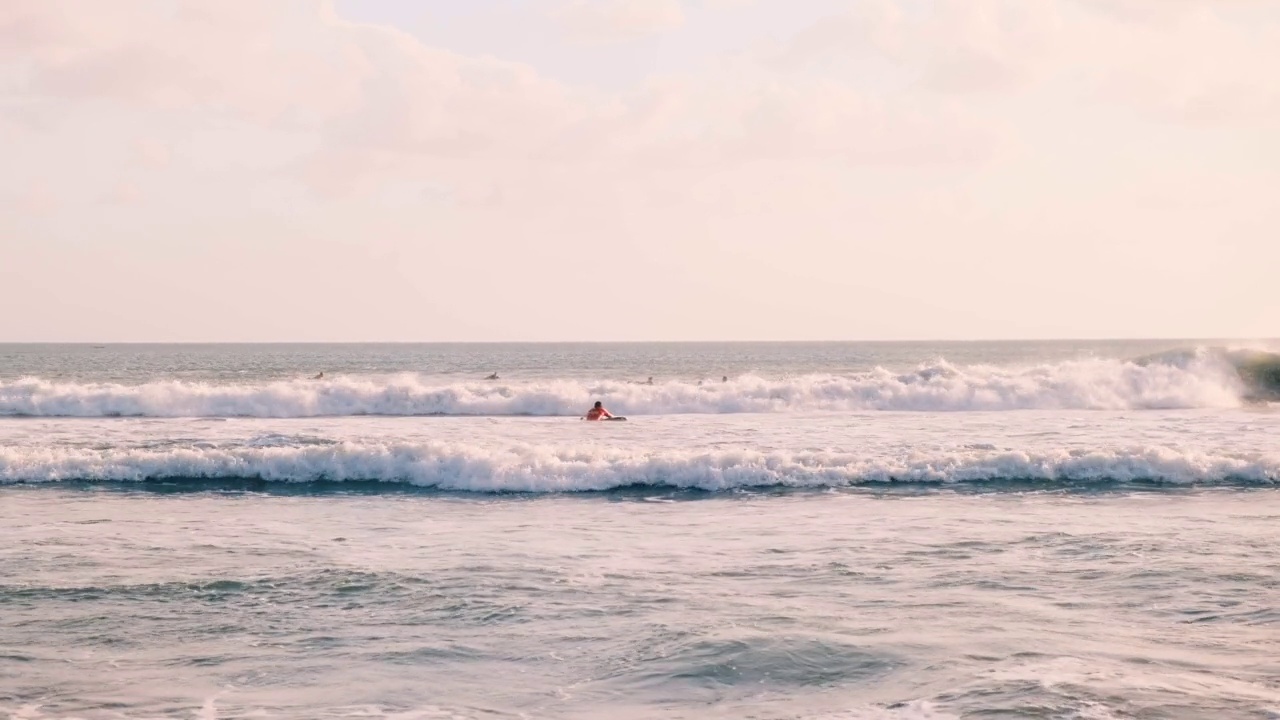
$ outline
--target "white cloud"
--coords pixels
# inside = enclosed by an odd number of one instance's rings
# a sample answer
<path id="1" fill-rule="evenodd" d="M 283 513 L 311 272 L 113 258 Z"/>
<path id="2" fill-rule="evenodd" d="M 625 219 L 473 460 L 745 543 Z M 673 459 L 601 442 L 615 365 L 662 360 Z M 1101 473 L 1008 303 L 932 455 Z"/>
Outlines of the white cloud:
<path id="1" fill-rule="evenodd" d="M 822 58 L 879 56 L 904 69 L 910 81 L 925 88 L 953 92 L 1007 90 L 1020 87 L 1041 76 L 1062 25 L 1058 7 L 1062 0 L 937 0 L 924 8 L 907 9 L 899 0 L 866 0 L 857 4 L 850 12 L 823 18 L 791 39 L 777 61 L 785 65 L 806 64 Z"/>
<path id="2" fill-rule="evenodd" d="M 103 200 L 106 204 L 125 206 L 136 205 L 141 201 L 143 196 L 141 191 L 137 184 L 131 181 L 126 180 L 118 183 L 103 196 Z"/>
<path id="3" fill-rule="evenodd" d="M 756 60 L 751 53 L 698 70 L 658 78 L 631 92 L 613 95 L 567 87 L 524 65 L 428 47 L 398 30 L 345 22 L 325 3 L 306 0 L 204 2 L 180 0 L 163 12 L 144 0 L 122 0 L 108 7 L 86 0 L 12 0 L 0 9 L 0 31 L 6 58 L 23 66 L 25 81 L 15 94 L 24 104 L 108 102 L 145 111 L 198 112 L 306 134 L 316 139 L 290 172 L 328 196 L 413 177 L 452 189 L 454 196 L 490 196 L 495 184 L 531 182 L 566 170 L 585 178 L 607 164 L 607 176 L 640 183 L 652 172 L 702 171 L 766 159 L 840 164 L 945 163 L 978 161 L 993 152 L 1008 128 L 986 109 L 945 97 L 976 91 L 1018 92 L 1054 77 L 1071 76 L 1114 98 L 1208 122 L 1276 111 L 1271 71 L 1280 59 L 1273 31 L 1251 31 L 1226 22 L 1196 0 L 1171 0 L 1186 10 L 1171 21 L 1139 26 L 1082 9 L 1092 0 L 938 0 L 925 11 L 905 8 L 898 0 L 864 0 L 850 14 L 828 17 L 791 39 L 782 54 Z M 577 0 L 560 8 L 562 20 L 597 39 L 679 26 L 684 16 L 677 0 Z M 857 64 L 870 53 L 890 62 L 903 76 L 877 88 L 809 68 L 820 57 L 838 57 Z M 168 165 L 172 149 L 150 138 L 135 145 L 141 162 L 156 169 Z"/>
<path id="4" fill-rule="evenodd" d="M 1224 22 L 1201 6 L 1168 23 L 1135 28 L 1110 16 L 1081 12 L 1076 0 L 937 0 L 928 11 L 908 10 L 896 0 L 865 0 L 851 14 L 829 17 L 791 39 L 782 56 L 759 63 L 750 55 L 655 80 L 621 96 L 570 88 L 520 64 L 428 47 L 398 30 L 344 22 L 327 4 L 306 0 L 205 2 L 182 0 L 163 13 L 143 0 L 123 0 L 109 8 L 82 0 L 13 0 L 0 11 L 0 29 L 10 59 L 21 58 L 27 79 L 19 94 L 26 102 L 109 102 L 138 109 L 211 113 L 313 135 L 317 140 L 289 172 L 326 196 L 376 190 L 383 182 L 420 181 L 448 188 L 453 199 L 503 197 L 506 203 L 551 192 L 547 178 L 568 174 L 591 191 L 603 184 L 672 183 L 671 173 L 697 174 L 763 160 L 831 164 L 947 164 L 979 161 L 996 151 L 1009 130 L 997 116 L 945 96 L 976 91 L 1017 92 L 1056 75 L 1076 74 L 1116 98 L 1207 120 L 1270 111 L 1275 98 L 1264 62 L 1280 48 Z M 676 0 L 579 0 L 561 7 L 562 20 L 597 38 L 676 27 L 684 17 Z M 805 69 L 817 58 L 834 55 L 856 62 L 868 52 L 885 59 L 906 73 L 890 92 Z M 140 161 L 155 169 L 168 165 L 171 150 L 165 143 L 148 139 L 137 145 Z M 1207 53 L 1186 53 L 1199 41 Z"/>
<path id="5" fill-rule="evenodd" d="M 137 140 L 134 145 L 138 162 L 146 167 L 154 169 L 164 168 L 169 165 L 171 158 L 171 149 L 168 144 L 158 140 L 149 138 Z"/>
<path id="6" fill-rule="evenodd" d="M 680 0 L 567 0 L 552 11 L 552 16 L 559 22 L 569 38 L 576 42 L 587 44 L 605 44 L 625 41 L 678 29 L 685 24 L 685 12 Z"/>
<path id="7" fill-rule="evenodd" d="M 792 39 L 775 61 L 785 66 L 809 65 L 825 57 L 860 59 L 872 54 L 891 62 L 920 87 L 949 93 L 1018 92 L 1050 82 L 1060 82 L 1059 93 L 1078 92 L 1068 86 L 1082 87 L 1090 100 L 1104 99 L 1194 122 L 1235 122 L 1259 118 L 1280 119 L 1280 93 L 1271 77 L 1280 63 L 1280 7 L 1273 7 L 1272 22 L 1251 26 L 1223 17 L 1228 9 L 1248 7 L 1250 0 L 937 0 L 926 9 L 907 10 L 899 0 L 865 0 L 848 13 L 826 17 Z"/>
<path id="8" fill-rule="evenodd" d="M 361 314 L 359 295 L 415 307 L 473 289 L 476 276 L 508 291 L 433 315 L 496 336 L 558 316 L 574 320 L 543 335 L 589 337 L 594 326 L 629 327 L 628 336 L 658 336 L 700 311 L 695 337 L 727 315 L 741 337 L 755 333 L 756 318 L 732 317 L 736 303 L 756 303 L 774 322 L 760 333 L 825 334 L 800 321 L 814 309 L 856 324 L 850 284 L 887 290 L 905 287 L 924 304 L 991 319 L 1005 312 L 1009 292 L 1034 283 L 1045 297 L 1071 297 L 1071 275 L 1134 281 L 1200 271 L 1195 242 L 1241 243 L 1258 278 L 1270 258 L 1279 151 L 1267 129 L 1280 115 L 1271 73 L 1280 63 L 1276 24 L 1240 22 L 1250 4 L 1175 0 L 1177 12 L 1143 0 L 1126 0 L 1122 11 L 1087 0 L 863 0 L 791 37 L 763 25 L 783 3 L 682 25 L 684 13 L 713 6 L 711 0 L 647 1 L 632 15 L 610 0 L 577 6 L 579 40 L 627 39 L 682 27 L 672 46 L 723 22 L 742 22 L 757 38 L 730 55 L 675 65 L 619 92 L 565 83 L 546 71 L 578 57 L 625 63 L 663 54 L 659 43 L 600 49 L 561 44 L 553 61 L 503 61 L 503 43 L 484 48 L 469 36 L 466 52 L 427 44 L 393 27 L 350 22 L 322 2 L 237 0 L 10 0 L 0 4 L 0 125 L 7 163 L 0 164 L 0 197 L 13 212 L 0 215 L 0 240 L 20 239 L 27 262 L 55 272 L 60 249 L 73 246 L 177 285 L 212 262 L 227 273 L 241 272 L 235 252 L 262 252 L 253 281 L 305 299 L 316 286 L 353 288 L 349 298 L 316 300 L 361 333 L 418 333 L 390 314 Z M 601 270 L 641 289 L 666 276 L 663 298 L 636 292 L 633 308 L 584 309 L 575 280 Z M 916 317 L 909 334 L 988 332 Z M 1118 261 L 1101 246 L 1122 235 L 1139 248 Z M 1059 247 L 1058 274 L 1045 278 L 1041 264 L 1047 246 Z M 1138 207 L 1160 177 L 1159 214 Z M 1048 307 L 1029 300 L 1023 326 L 1033 328 Z M 1233 235 L 1209 235 L 1218 217 L 1231 217 Z M 76 278 L 88 289 L 97 281 L 88 258 Z M 1189 123 L 1218 124 L 1240 133 L 1201 133 Z M 1234 183 L 1205 186 L 1203 166 L 1216 163 L 1214 176 Z M 317 312 L 315 336 L 325 337 L 333 319 Z M 241 318 L 272 315 L 245 304 Z M 167 242 L 166 253 L 149 252 L 146 242 Z M 181 265 L 187 243 L 203 249 Z M 401 275 L 385 281 L 389 256 Z M 360 323 L 387 316 L 376 331 Z M 853 323 L 832 333 L 859 334 Z"/>
<path id="9" fill-rule="evenodd" d="M 1280 19 L 1250 27 L 1221 16 L 1224 6 L 1190 0 L 1173 0 L 1179 11 L 1164 10 L 1152 21 L 1091 22 L 1089 38 L 1096 55 L 1081 47 L 1064 59 L 1089 73 L 1097 93 L 1114 102 L 1130 104 L 1142 110 L 1197 125 L 1269 124 L 1280 121 L 1280 89 L 1274 82 L 1275 69 L 1280 66 Z M 1129 0 L 1130 13 L 1153 3 Z"/>
<path id="10" fill-rule="evenodd" d="M 467 56 L 426 46 L 395 29 L 345 23 L 322 4 L 294 0 L 263 6 L 243 0 L 214 4 L 187 0 L 158 16 L 144 3 L 112 5 L 109 22 L 97 23 L 89 17 L 102 5 L 71 1 L 19 0 L 8 8 L 13 45 L 32 65 L 25 97 L 62 102 L 106 101 L 141 109 L 222 114 L 245 121 L 315 134 L 319 144 L 294 167 L 294 175 L 328 196 L 375 189 L 382 183 L 421 178 L 452 189 L 454 198 L 513 198 L 547 192 L 546 178 L 567 172 L 585 185 L 646 182 L 656 172 L 700 172 L 768 158 L 858 164 L 954 162 L 981 156 L 990 139 L 972 118 L 927 100 L 877 98 L 825 80 L 782 78 L 748 59 L 658 81 L 621 96 L 573 90 L 517 63 Z M 610 32 L 672 26 L 681 19 L 679 4 L 646 0 L 569 6 Z M 136 146 L 144 164 L 166 166 L 171 152 L 166 144 L 149 139 Z"/>
<path id="11" fill-rule="evenodd" d="M 245 115 L 260 123 L 286 120 L 289 113 L 331 113 L 351 104 L 359 94 L 360 58 L 348 54 L 336 20 L 326 6 L 312 0 L 280 0 L 264 3 L 229 0 L 218 4 L 190 0 L 161 4 L 139 0 L 120 0 L 108 6 L 83 0 L 12 0 L 0 6 L 0 61 L 17 62 L 25 68 L 26 80 L 17 90 L 27 96 L 81 100 L 99 98 L 159 109 L 203 109 Z"/>
<path id="12" fill-rule="evenodd" d="M 55 213 L 61 206 L 61 202 L 54 189 L 48 181 L 40 179 L 30 181 L 14 200 L 10 206 L 21 213 L 33 216 L 45 216 Z"/>

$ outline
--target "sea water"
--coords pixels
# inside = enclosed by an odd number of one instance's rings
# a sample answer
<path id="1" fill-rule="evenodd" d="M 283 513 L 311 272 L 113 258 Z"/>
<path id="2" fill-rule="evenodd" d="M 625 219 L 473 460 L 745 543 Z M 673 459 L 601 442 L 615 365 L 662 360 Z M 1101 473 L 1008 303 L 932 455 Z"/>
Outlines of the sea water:
<path id="1" fill-rule="evenodd" d="M 0 346 L 0 718 L 815 718 L 1280 718 L 1280 416 L 1239 360 L 1267 363 L 1267 342 L 848 344 Z M 587 423 L 577 418 L 597 399 L 627 423 Z"/>

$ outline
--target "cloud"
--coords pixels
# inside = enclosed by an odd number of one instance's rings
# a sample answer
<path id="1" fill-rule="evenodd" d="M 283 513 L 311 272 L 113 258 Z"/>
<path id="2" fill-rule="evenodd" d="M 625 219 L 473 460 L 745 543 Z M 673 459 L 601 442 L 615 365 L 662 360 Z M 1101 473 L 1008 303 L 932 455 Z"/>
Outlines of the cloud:
<path id="1" fill-rule="evenodd" d="M 108 7 L 89 0 L 12 0 L 0 6 L 0 60 L 22 68 L 13 96 L 25 106 L 58 107 L 51 115 L 66 117 L 90 103 L 105 103 L 160 124 L 223 118 L 288 134 L 298 151 L 276 171 L 327 197 L 376 192 L 389 183 L 428 185 L 459 204 L 562 202 L 575 193 L 677 191 L 751 163 L 783 163 L 795 168 L 897 165 L 920 167 L 980 163 L 998 153 L 1012 133 L 1005 119 L 970 96 L 1011 96 L 1069 77 L 1068 89 L 1197 122 L 1225 123 L 1278 115 L 1268 69 L 1278 66 L 1274 29 L 1243 29 L 1196 0 L 1175 0 L 1182 12 L 1135 26 L 1142 0 L 1129 0 L 1125 18 L 1099 11 L 1086 0 L 937 0 L 924 8 L 896 0 L 862 0 L 849 12 L 820 19 L 772 52 L 751 51 L 662 76 L 619 94 L 571 87 L 522 64 L 435 48 L 393 28 L 348 22 L 319 0 L 201 2 L 178 0 L 161 6 L 142 0 L 120 0 Z M 558 18 L 582 40 L 634 37 L 680 26 L 685 16 L 677 0 L 577 0 L 559 6 Z M 135 142 L 137 160 L 154 169 L 166 168 L 174 151 L 166 143 L 150 139 Z"/>
<path id="2" fill-rule="evenodd" d="M 38 179 L 28 182 L 19 194 L 11 200 L 10 206 L 20 213 L 31 216 L 46 216 L 55 213 L 61 206 L 60 199 L 52 187 L 46 180 Z"/>
<path id="3" fill-rule="evenodd" d="M 909 81 L 923 88 L 949 92 L 1000 91 L 1021 87 L 1041 75 L 1063 24 L 1057 9 L 1060 0 L 937 0 L 923 9 L 909 9 L 899 0 L 864 0 L 848 12 L 825 17 L 791 38 L 775 61 L 784 66 L 805 65 L 822 59 L 879 57 L 902 69 Z"/>
<path id="4" fill-rule="evenodd" d="M 312 147 L 287 172 L 327 197 L 374 191 L 387 182 L 426 182 L 445 189 L 460 202 L 514 202 L 572 184 L 587 193 L 622 184 L 657 182 L 676 187 L 705 172 L 762 160 L 850 164 L 965 162 L 981 156 L 990 139 L 973 119 L 931 100 L 880 98 L 819 78 L 787 78 L 747 58 L 663 78 L 621 95 L 574 89 L 546 77 L 526 65 L 432 48 L 395 29 L 345 22 L 325 3 L 289 0 L 266 4 L 237 0 L 214 4 L 181 0 L 161 14 L 150 3 L 124 1 L 109 8 L 82 0 L 14 0 L 0 14 L 0 25 L 30 70 L 22 95 L 35 101 L 68 103 L 107 102 L 124 108 L 226 118 L 314 137 Z M 662 0 L 611 0 L 562 6 L 566 21 L 601 38 L 675 27 L 684 19 L 679 3 Z M 172 149 L 154 139 L 136 143 L 138 157 L 149 167 L 165 167 Z"/>
<path id="5" fill-rule="evenodd" d="M 1280 118 L 1280 96 L 1270 75 L 1280 64 L 1280 22 L 1274 9 L 1269 21 L 1251 25 L 1228 16 L 1230 10 L 1262 6 L 1249 0 L 965 0 L 938 0 L 921 9 L 897 0 L 865 0 L 848 12 L 825 17 L 793 37 L 772 60 L 778 67 L 808 67 L 824 62 L 866 63 L 870 57 L 890 64 L 906 81 L 921 89 L 954 94 L 994 93 L 1017 94 L 1055 82 L 1059 96 L 1119 103 L 1191 123 L 1225 123 Z"/>
<path id="6" fill-rule="evenodd" d="M 1261 6 L 1266 4 L 1268 0 L 1191 0 L 1074 0 L 1080 5 L 1093 11 L 1135 24 L 1149 24 L 1166 25 L 1208 10 L 1219 8 L 1241 7 L 1249 5 Z"/>
<path id="7" fill-rule="evenodd" d="M 304 0 L 206 2 L 179 0 L 159 11 L 154 3 L 126 0 L 107 6 L 82 0 L 15 0 L 0 6 L 0 35 L 5 41 L 5 60 L 22 65 L 24 81 L 12 94 L 26 103 L 75 107 L 99 102 L 173 123 L 220 118 L 314 136 L 315 152 L 298 168 L 303 180 L 319 188 L 355 187 L 375 175 L 393 175 L 397 167 L 413 167 L 401 158 L 435 158 L 445 163 L 501 153 L 530 154 L 549 134 L 574 123 L 580 111 L 565 89 L 521 65 L 431 48 L 394 29 L 349 23 L 336 16 L 329 4 Z M 136 145 L 138 158 L 148 166 L 164 167 L 172 151 L 162 143 L 147 139 Z"/>
<path id="8" fill-rule="evenodd" d="M 329 113 L 351 104 L 358 94 L 358 59 L 346 54 L 329 6 L 312 0 L 277 0 L 268 4 L 235 0 L 215 4 L 186 0 L 161 5 L 143 0 L 120 0 L 107 7 L 83 0 L 10 0 L 0 8 L 0 61 L 19 62 L 26 68 L 26 80 L 19 89 L 24 95 L 48 98 L 105 99 L 158 109 L 204 109 L 250 116 L 259 123 L 283 120 L 289 112 Z"/>
<path id="9" fill-rule="evenodd" d="M 1018 313 L 1032 330 L 1053 313 L 1058 326 L 1091 333 L 1119 326 L 1062 322 L 1078 315 L 1078 277 L 1140 297 L 1165 297 L 1156 285 L 1172 276 L 1198 281 L 1209 257 L 1232 245 L 1253 262 L 1223 270 L 1219 291 L 1251 287 L 1237 273 L 1252 272 L 1260 284 L 1274 259 L 1275 196 L 1277 23 L 1248 0 L 866 0 L 847 3 L 760 3 L 748 12 L 711 16 L 714 0 L 571 3 L 543 0 L 578 44 L 635 40 L 678 29 L 666 42 L 583 48 L 552 32 L 524 46 L 484 25 L 496 12 L 442 31 L 429 43 L 389 26 L 354 22 L 320 0 L 8 0 L 0 4 L 0 124 L 7 150 L 0 177 L 0 229 L 33 279 L 71 270 L 81 306 L 90 292 L 160 280 L 179 290 L 201 273 L 223 274 L 278 291 L 253 295 L 232 318 L 223 295 L 173 311 L 178 324 L 199 317 L 222 338 L 259 334 L 310 325 L 310 337 L 591 336 L 605 326 L 629 337 L 708 333 L 832 336 L 862 333 L 858 285 L 890 290 L 992 319 Z M 887 309 L 878 318 L 886 332 L 968 334 L 1009 325 L 956 326 Z M 600 273 L 635 291 L 604 307 L 582 303 L 579 280 Z M 581 62 L 597 62 L 609 89 L 564 81 Z M 448 298 L 473 292 L 476 279 L 503 290 L 460 305 Z M 78 313 L 43 315 L 48 327 L 76 327 Z M 1188 298 L 1170 317 L 1196 312 L 1199 295 Z M 816 6 L 850 8 L 820 20 Z M 99 268 L 114 261 L 131 283 Z M 1242 130 L 1207 134 L 1191 124 Z M 1094 315 L 1109 322 L 1114 297 Z M 1128 327 L 1142 331 L 1149 309 Z M 412 319 L 387 308 L 414 307 Z"/>
<path id="10" fill-rule="evenodd" d="M 120 182 L 110 189 L 102 198 L 103 202 L 111 205 L 128 206 L 138 204 L 142 199 L 142 193 L 138 186 L 132 181 L 125 180 Z"/>
<path id="11" fill-rule="evenodd" d="M 568 37 L 575 42 L 586 44 L 607 44 L 628 41 L 677 29 L 685 24 L 684 8 L 679 0 L 569 0 L 552 11 L 552 17 L 557 20 Z"/>
<path id="12" fill-rule="evenodd" d="M 144 138 L 135 142 L 134 147 L 137 159 L 140 164 L 148 168 L 157 169 L 168 166 L 171 158 L 171 149 L 168 144 L 154 139 Z"/>
<path id="13" fill-rule="evenodd" d="M 925 99 L 885 99 L 830 80 L 765 74 L 746 66 L 735 71 L 727 67 L 690 78 L 655 84 L 633 99 L 632 112 L 623 117 L 623 133 L 638 161 L 666 167 L 730 167 L 760 160 L 805 160 L 854 164 L 919 164 L 961 162 L 982 156 L 988 142 L 980 128 L 955 107 Z M 600 127 L 600 134 L 616 134 L 618 127 Z"/>
<path id="14" fill-rule="evenodd" d="M 1065 59 L 1086 74 L 1095 93 L 1112 102 L 1130 105 L 1143 112 L 1195 125 L 1267 125 L 1280 121 L 1280 89 L 1274 82 L 1274 69 L 1280 66 L 1280 18 L 1250 26 L 1224 16 L 1224 8 L 1242 4 L 1224 0 L 1219 4 L 1189 0 L 1174 0 L 1161 11 L 1147 0 L 1128 0 L 1125 18 L 1118 18 L 1113 8 L 1089 24 L 1095 57 L 1081 48 Z"/>

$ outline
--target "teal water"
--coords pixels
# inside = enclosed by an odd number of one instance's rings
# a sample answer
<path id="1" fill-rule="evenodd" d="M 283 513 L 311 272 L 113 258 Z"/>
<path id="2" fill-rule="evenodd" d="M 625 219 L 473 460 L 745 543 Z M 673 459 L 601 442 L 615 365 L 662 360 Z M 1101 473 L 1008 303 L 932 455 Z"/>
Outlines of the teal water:
<path id="1" fill-rule="evenodd" d="M 373 374 L 418 373 L 478 379 L 493 372 L 516 378 L 610 378 L 635 380 L 735 376 L 751 373 L 773 376 L 823 372 L 855 372 L 880 366 L 905 370 L 944 358 L 957 365 L 984 363 L 1051 363 L 1090 358 L 1137 358 L 1181 348 L 1210 347 L 1232 341 L 1176 340 L 1112 340 L 1104 341 L 910 342 L 718 343 L 498 343 L 442 344 L 24 344 L 0 344 L 0 380 L 32 376 L 48 379 L 137 383 L 158 378 L 225 381 L 289 379 L 323 371 L 330 374 Z"/>
<path id="2" fill-rule="evenodd" d="M 0 710 L 14 717 L 757 718 L 1272 718 L 1280 711 L 1277 522 L 1280 504 L 1275 493 L 1040 494 L 885 496 L 815 494 L 665 501 L 654 498 L 467 499 L 385 495 L 267 496 L 248 493 L 105 493 L 38 489 L 4 491 L 0 515 L 8 541 L 0 552 Z"/>
<path id="3" fill-rule="evenodd" d="M 1280 413 L 1248 398 L 1249 388 L 1215 343 L 1100 343 L 363 346 L 0 346 L 0 718 L 764 718 L 1280 718 L 1280 584 Z M 577 418 L 597 398 L 630 422 L 590 424 Z"/>

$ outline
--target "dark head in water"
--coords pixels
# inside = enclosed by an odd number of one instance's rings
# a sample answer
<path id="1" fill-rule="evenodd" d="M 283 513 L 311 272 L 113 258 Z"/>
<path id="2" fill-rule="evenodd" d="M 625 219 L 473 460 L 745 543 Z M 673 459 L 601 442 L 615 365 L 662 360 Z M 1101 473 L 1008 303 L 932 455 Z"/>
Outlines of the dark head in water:
<path id="1" fill-rule="evenodd" d="M 602 401 L 598 401 L 594 403 L 594 408 L 598 408 L 596 409 L 602 408 Z"/>

